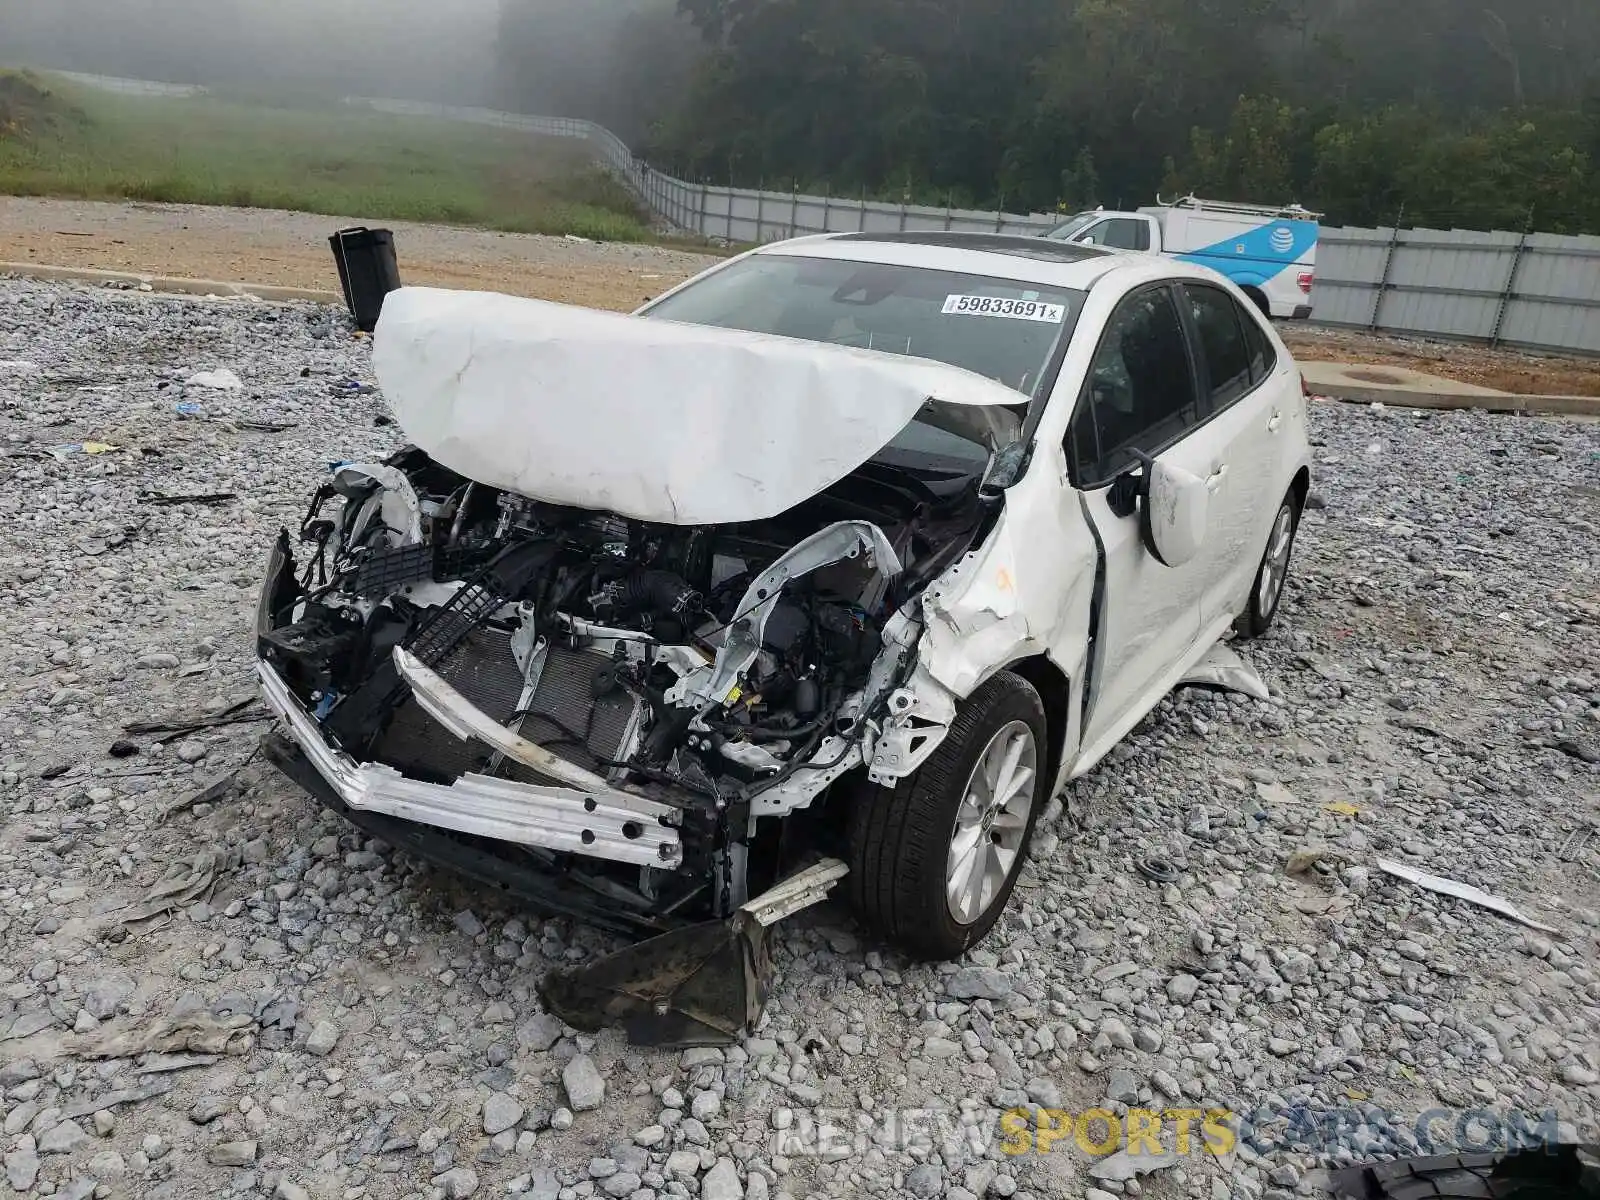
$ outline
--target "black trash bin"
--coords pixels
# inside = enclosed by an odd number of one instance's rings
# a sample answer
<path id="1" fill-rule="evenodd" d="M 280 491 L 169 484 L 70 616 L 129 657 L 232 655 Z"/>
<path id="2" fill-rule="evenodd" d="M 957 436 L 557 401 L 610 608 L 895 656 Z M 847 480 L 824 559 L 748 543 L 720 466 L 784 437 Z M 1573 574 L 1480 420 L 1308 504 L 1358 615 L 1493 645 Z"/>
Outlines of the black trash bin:
<path id="1" fill-rule="evenodd" d="M 390 230 L 356 227 L 342 230 L 331 236 L 330 240 L 347 305 L 358 329 L 370 333 L 376 328 L 386 294 L 401 287 L 393 236 Z"/>

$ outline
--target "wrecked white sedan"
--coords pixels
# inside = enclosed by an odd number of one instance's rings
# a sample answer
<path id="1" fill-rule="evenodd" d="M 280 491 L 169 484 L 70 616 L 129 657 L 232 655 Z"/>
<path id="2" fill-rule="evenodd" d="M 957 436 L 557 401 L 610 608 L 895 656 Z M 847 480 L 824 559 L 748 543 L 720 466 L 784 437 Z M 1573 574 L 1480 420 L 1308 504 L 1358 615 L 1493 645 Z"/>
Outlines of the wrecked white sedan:
<path id="1" fill-rule="evenodd" d="M 761 924 L 816 898 L 841 876 L 864 923 L 917 957 L 954 957 L 986 934 L 1006 906 L 1043 805 L 1067 781 L 1088 771 L 1228 634 L 1261 635 L 1276 615 L 1309 478 L 1305 398 L 1292 357 L 1248 300 L 1216 275 L 1183 264 L 1022 237 L 909 234 L 823 236 L 768 246 L 713 268 L 629 317 L 486 294 L 404 289 L 389 296 L 375 339 L 376 376 L 410 445 L 383 464 L 342 464 L 317 493 L 298 538 L 279 537 L 259 610 L 260 678 L 285 728 L 268 741 L 272 760 L 322 801 L 381 838 L 509 890 L 532 905 L 638 934 L 727 917 L 807 867 L 758 913 Z"/>

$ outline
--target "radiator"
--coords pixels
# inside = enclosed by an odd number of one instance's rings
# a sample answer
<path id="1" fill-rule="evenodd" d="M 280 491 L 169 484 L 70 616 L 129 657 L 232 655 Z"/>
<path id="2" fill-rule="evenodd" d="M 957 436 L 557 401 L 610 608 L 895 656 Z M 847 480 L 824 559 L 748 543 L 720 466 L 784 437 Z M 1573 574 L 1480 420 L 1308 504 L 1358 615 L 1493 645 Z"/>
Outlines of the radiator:
<path id="1" fill-rule="evenodd" d="M 604 776 L 608 772 L 602 761 L 618 759 L 630 751 L 643 715 L 643 703 L 631 693 L 618 689 L 597 699 L 594 695 L 595 677 L 611 660 L 605 653 L 552 647 L 547 656 L 536 693 L 520 723 L 514 721 L 524 683 L 505 631 L 479 628 L 437 667 L 439 674 L 476 707 L 562 759 Z M 408 698 L 399 706 L 374 756 L 411 776 L 447 782 L 467 772 L 488 773 L 523 782 L 550 783 L 555 782 L 520 764 L 505 761 L 490 771 L 491 751 L 477 742 L 457 740 Z"/>

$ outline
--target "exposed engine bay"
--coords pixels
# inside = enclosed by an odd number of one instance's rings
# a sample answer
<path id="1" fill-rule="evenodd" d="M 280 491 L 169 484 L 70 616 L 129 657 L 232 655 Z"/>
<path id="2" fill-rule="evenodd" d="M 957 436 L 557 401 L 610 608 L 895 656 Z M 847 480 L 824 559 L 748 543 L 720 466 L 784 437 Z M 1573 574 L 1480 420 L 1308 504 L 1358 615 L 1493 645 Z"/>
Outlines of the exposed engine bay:
<path id="1" fill-rule="evenodd" d="M 726 916 L 750 897 L 752 873 L 771 879 L 788 852 L 777 819 L 810 807 L 842 776 L 865 764 L 873 782 L 890 786 L 920 765 L 942 734 L 906 689 L 921 628 L 916 598 L 972 546 L 992 511 L 971 474 L 869 462 L 793 509 L 767 520 L 723 525 L 665 525 L 535 501 L 468 480 L 411 446 L 381 464 L 339 464 L 315 494 L 297 537 L 280 535 L 257 626 L 266 694 L 305 733 L 313 721 L 330 757 L 318 767 L 344 804 L 494 842 L 653 928 L 665 917 Z"/>

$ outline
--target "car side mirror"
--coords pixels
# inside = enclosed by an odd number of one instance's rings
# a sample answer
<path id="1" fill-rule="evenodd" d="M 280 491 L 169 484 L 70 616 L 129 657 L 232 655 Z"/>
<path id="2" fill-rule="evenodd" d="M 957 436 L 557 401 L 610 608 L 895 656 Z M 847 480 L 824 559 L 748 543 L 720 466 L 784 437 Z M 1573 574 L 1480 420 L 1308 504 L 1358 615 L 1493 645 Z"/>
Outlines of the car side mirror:
<path id="1" fill-rule="evenodd" d="M 1163 565 L 1176 568 L 1193 561 L 1204 545 L 1209 519 L 1210 490 L 1207 480 L 1178 466 L 1141 455 L 1143 466 L 1140 480 L 1139 513 L 1142 539 L 1148 551 Z"/>
<path id="2" fill-rule="evenodd" d="M 980 496 L 996 496 L 1012 487 L 1025 472 L 1028 464 L 1030 445 L 1025 441 L 1015 441 L 1005 446 L 994 454 L 980 485 Z"/>
<path id="3" fill-rule="evenodd" d="M 1092 245 L 1097 245 L 1096 238 L 1092 235 L 1085 235 L 1079 239 L 1081 244 Z"/>

